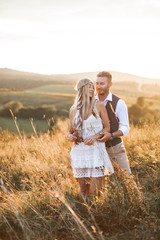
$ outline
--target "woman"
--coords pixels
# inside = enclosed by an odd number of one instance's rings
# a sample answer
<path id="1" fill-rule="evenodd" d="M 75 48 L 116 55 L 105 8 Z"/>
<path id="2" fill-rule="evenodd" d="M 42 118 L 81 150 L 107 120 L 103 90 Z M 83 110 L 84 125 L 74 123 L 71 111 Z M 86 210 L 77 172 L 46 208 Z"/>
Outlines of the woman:
<path id="1" fill-rule="evenodd" d="M 98 140 L 102 135 L 102 130 L 109 132 L 110 127 L 109 126 L 109 120 L 107 112 L 102 102 L 95 100 L 94 95 L 94 86 L 92 81 L 88 79 L 81 79 L 78 83 L 76 89 L 78 92 L 73 106 L 71 107 L 70 112 L 69 135 L 68 134 L 69 141 L 75 142 L 72 148 L 71 153 L 71 164 L 73 169 L 74 177 L 79 181 L 80 187 L 81 195 L 92 195 L 97 196 L 100 192 L 102 187 L 103 177 L 110 174 L 114 172 L 113 168 L 105 148 L 105 143 L 101 142 L 98 142 Z"/>

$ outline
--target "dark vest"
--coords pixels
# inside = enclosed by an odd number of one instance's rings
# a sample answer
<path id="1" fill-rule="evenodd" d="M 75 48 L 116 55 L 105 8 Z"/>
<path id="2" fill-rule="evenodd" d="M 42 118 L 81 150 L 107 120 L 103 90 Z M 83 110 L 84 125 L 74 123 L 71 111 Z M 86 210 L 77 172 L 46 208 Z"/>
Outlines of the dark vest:
<path id="1" fill-rule="evenodd" d="M 107 108 L 108 115 L 110 122 L 110 132 L 112 133 L 118 130 L 119 126 L 119 121 L 116 115 L 115 111 L 117 103 L 118 102 L 120 98 L 119 98 L 116 96 L 112 94 L 112 101 L 108 101 L 106 105 L 106 110 Z M 109 147 L 117 145 L 117 144 L 122 142 L 121 138 L 119 137 L 115 138 L 113 140 L 109 140 L 105 143 L 106 147 Z"/>

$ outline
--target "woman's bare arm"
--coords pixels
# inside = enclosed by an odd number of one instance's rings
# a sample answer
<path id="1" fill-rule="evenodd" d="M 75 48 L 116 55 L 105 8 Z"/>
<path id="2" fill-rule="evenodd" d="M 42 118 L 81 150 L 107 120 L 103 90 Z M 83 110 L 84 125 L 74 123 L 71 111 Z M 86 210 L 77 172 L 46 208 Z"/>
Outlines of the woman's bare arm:
<path id="1" fill-rule="evenodd" d="M 103 126 L 104 127 L 102 131 L 99 133 L 100 137 L 99 137 L 98 141 L 103 142 L 105 142 L 109 140 L 111 136 L 110 129 L 110 122 L 107 111 L 103 103 L 102 102 L 98 102 L 98 105 L 100 105 L 100 112 L 99 114 L 102 120 Z"/>
<path id="2" fill-rule="evenodd" d="M 100 118 L 101 116 L 103 127 L 103 131 L 108 132 L 110 132 L 110 123 L 107 111 L 103 103 L 99 101 L 97 103 L 97 108 Z"/>

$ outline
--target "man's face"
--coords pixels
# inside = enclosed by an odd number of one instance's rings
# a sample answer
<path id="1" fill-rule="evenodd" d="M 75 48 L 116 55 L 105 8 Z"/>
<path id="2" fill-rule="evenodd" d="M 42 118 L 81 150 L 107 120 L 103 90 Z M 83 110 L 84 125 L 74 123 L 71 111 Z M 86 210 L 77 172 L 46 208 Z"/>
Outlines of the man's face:
<path id="1" fill-rule="evenodd" d="M 110 82 L 109 81 L 107 77 L 97 77 L 96 82 L 96 90 L 98 94 L 99 95 L 103 95 L 101 96 L 105 95 L 108 95 L 110 87 L 111 87 L 112 83 Z"/>

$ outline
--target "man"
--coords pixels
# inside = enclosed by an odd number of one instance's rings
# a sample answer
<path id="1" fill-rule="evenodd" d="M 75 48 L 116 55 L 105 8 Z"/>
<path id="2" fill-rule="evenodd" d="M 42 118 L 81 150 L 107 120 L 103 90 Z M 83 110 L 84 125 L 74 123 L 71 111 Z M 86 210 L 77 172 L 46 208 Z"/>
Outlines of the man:
<path id="1" fill-rule="evenodd" d="M 108 113 L 109 118 L 110 122 L 110 132 L 105 132 L 105 133 L 99 141 L 105 142 L 106 146 L 106 149 L 111 160 L 114 166 L 118 168 L 123 169 L 130 175 L 131 173 L 129 163 L 123 142 L 121 137 L 126 135 L 128 133 L 129 129 L 129 125 L 127 108 L 125 102 L 121 99 L 114 95 L 110 92 L 110 89 L 112 85 L 112 75 L 108 72 L 104 71 L 97 73 L 96 86 L 97 95 L 96 97 L 98 100 L 103 101 L 104 104 Z"/>

